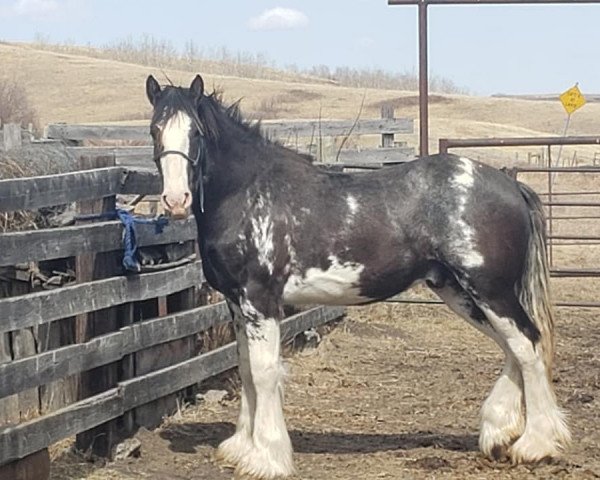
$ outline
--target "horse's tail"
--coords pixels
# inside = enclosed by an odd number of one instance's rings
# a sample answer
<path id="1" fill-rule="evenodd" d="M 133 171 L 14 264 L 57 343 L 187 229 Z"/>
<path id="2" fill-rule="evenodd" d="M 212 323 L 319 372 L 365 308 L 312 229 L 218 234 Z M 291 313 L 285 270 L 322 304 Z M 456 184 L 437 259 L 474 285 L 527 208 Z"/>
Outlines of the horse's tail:
<path id="1" fill-rule="evenodd" d="M 546 251 L 545 215 L 542 204 L 537 194 L 527 185 L 519 183 L 519 187 L 529 209 L 532 230 L 527 253 L 525 267 L 520 284 L 517 289 L 517 294 L 521 304 L 540 332 L 541 337 L 536 348 L 540 348 L 548 377 L 551 381 L 555 340 L 554 335 L 554 320 L 549 281 L 550 274 Z"/>

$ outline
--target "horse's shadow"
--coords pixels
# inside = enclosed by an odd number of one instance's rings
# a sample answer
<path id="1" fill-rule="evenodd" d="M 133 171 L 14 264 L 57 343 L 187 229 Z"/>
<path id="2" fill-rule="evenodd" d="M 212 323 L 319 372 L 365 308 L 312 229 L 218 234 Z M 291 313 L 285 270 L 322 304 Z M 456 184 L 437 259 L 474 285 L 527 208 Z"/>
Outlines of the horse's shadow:
<path id="1" fill-rule="evenodd" d="M 338 431 L 319 432 L 292 430 L 290 434 L 295 452 L 313 454 L 348 454 L 411 450 L 419 448 L 435 447 L 446 450 L 468 452 L 477 451 L 477 436 L 473 434 L 444 434 L 426 431 L 395 434 L 359 433 L 336 432 Z M 219 443 L 234 433 L 235 427 L 232 423 L 218 422 L 216 423 L 196 423 L 172 424 L 162 429 L 160 436 L 170 442 L 169 447 L 172 451 L 186 453 L 195 453 L 198 446 L 208 445 L 216 448 Z"/>

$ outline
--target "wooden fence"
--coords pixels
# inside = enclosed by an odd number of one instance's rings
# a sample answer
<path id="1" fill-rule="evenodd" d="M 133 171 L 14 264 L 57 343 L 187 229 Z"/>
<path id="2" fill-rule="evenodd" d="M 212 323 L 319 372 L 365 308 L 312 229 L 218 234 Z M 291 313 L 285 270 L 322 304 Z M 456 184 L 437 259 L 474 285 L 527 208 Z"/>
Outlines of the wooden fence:
<path id="1" fill-rule="evenodd" d="M 231 343 L 209 351 L 202 347 L 199 333 L 230 322 L 226 304 L 200 305 L 199 290 L 204 281 L 200 263 L 194 256 L 196 232 L 193 219 L 173 221 L 158 235 L 151 225 L 137 225 L 137 239 L 140 246 L 177 246 L 186 256 L 164 269 L 156 269 L 144 273 L 124 274 L 121 264 L 122 226 L 118 221 L 98 221 L 48 229 L 0 234 L 0 277 L 14 279 L 39 269 L 69 268 L 75 281 L 53 289 L 32 286 L 30 282 L 7 281 L 0 284 L 0 338 L 0 478 L 29 480 L 46 478 L 46 471 L 39 463 L 49 463 L 47 449 L 53 443 L 75 435 L 77 447 L 107 456 L 118 438 L 128 435 L 139 426 L 156 426 L 163 416 L 174 411 L 179 397 L 204 380 L 234 367 L 237 361 L 235 346 Z M 117 165 L 114 156 L 83 156 L 80 160 L 81 172 L 0 181 L 0 213 L 40 208 L 77 202 L 79 213 L 92 214 L 114 210 L 117 195 L 158 194 L 160 185 L 159 178 L 153 171 L 140 171 Z M 282 340 L 290 339 L 301 332 L 340 317 L 344 309 L 318 307 L 289 317 L 282 322 Z"/>
<path id="2" fill-rule="evenodd" d="M 329 163 L 335 160 L 350 167 L 356 164 L 366 164 L 373 165 L 404 161 L 415 156 L 414 148 L 406 146 L 406 141 L 396 139 L 395 135 L 413 134 L 414 120 L 406 118 L 395 118 L 393 107 L 383 106 L 380 119 L 340 120 L 264 121 L 261 125 L 266 135 L 302 152 L 313 154 L 320 161 Z M 60 140 L 72 146 L 71 151 L 74 155 L 100 155 L 111 154 L 115 156 L 117 165 L 144 167 L 153 167 L 152 158 L 151 138 L 147 126 L 108 126 L 52 124 L 47 126 L 45 134 L 47 138 Z M 381 139 L 377 148 L 343 148 L 338 152 L 337 143 L 332 145 L 333 150 L 328 158 L 324 158 L 320 149 L 324 139 L 340 139 L 349 136 L 379 135 Z M 117 143 L 136 144 L 139 146 L 89 146 L 104 143 Z"/>

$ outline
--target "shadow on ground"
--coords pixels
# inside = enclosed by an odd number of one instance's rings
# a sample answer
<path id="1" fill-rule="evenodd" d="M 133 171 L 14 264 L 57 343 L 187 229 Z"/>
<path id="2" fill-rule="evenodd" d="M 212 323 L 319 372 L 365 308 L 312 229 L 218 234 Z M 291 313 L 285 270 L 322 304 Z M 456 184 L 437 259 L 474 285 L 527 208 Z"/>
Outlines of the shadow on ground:
<path id="1" fill-rule="evenodd" d="M 477 451 L 477 436 L 473 434 L 460 435 L 448 434 L 441 434 L 429 431 L 421 431 L 396 434 L 374 434 L 335 432 L 317 432 L 293 430 L 290 433 L 295 452 L 313 454 L 345 454 L 368 453 L 399 450 L 407 450 L 432 447 L 445 450 L 466 452 Z M 232 435 L 235 430 L 235 425 L 227 422 L 217 422 L 215 423 L 196 423 L 174 424 L 163 429 L 160 434 L 162 438 L 169 441 L 169 448 L 173 451 L 183 453 L 196 453 L 196 447 L 209 445 L 216 448 L 220 442 Z"/>

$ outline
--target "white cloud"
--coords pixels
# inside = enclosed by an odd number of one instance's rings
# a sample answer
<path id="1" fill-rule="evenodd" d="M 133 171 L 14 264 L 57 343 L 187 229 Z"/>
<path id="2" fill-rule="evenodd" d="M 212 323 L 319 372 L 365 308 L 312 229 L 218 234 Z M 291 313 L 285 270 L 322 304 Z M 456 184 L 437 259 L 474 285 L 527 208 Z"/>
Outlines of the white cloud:
<path id="1" fill-rule="evenodd" d="M 301 11 L 289 8 L 280 7 L 276 7 L 271 9 L 266 10 L 258 16 L 250 19 L 248 23 L 249 28 L 253 30 L 286 30 L 306 27 L 308 25 L 309 21 L 308 17 Z"/>
<path id="2" fill-rule="evenodd" d="M 56 0 L 17 0 L 12 7 L 14 13 L 19 16 L 40 16 L 58 11 L 59 5 Z"/>
<path id="3" fill-rule="evenodd" d="M 357 39 L 356 44 L 359 48 L 364 49 L 370 49 L 376 45 L 376 41 L 373 38 L 364 36 L 366 37 L 361 37 Z"/>

